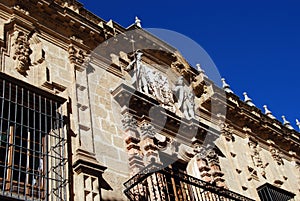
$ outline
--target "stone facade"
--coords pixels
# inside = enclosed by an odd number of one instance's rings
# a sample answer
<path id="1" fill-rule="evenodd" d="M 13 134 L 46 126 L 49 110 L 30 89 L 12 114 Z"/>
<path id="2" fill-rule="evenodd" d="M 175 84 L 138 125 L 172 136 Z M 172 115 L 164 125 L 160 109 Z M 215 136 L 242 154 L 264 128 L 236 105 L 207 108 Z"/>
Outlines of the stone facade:
<path id="1" fill-rule="evenodd" d="M 64 165 L 67 171 L 65 175 L 66 183 L 64 194 L 67 200 L 83 201 L 111 200 L 126 200 L 124 183 L 151 163 L 169 167 L 177 161 L 185 167 L 184 172 L 221 188 L 230 190 L 255 200 L 260 200 L 256 189 L 263 184 L 268 183 L 295 194 L 295 200 L 300 200 L 300 133 L 287 127 L 277 120 L 264 113 L 254 106 L 239 99 L 227 86 L 223 89 L 217 86 L 200 70 L 198 71 L 187 63 L 177 50 L 143 30 L 138 23 L 125 28 L 112 21 L 107 22 L 86 10 L 79 2 L 63 0 L 13 0 L 0 2 L 0 22 L 1 72 L 66 100 L 62 106 L 62 114 L 66 119 L 66 130 L 68 142 L 65 148 L 68 160 Z M 163 180 L 159 177 L 156 182 L 157 186 L 163 185 Z M 140 190 L 141 197 L 146 192 Z M 131 48 L 134 39 L 134 49 Z"/>

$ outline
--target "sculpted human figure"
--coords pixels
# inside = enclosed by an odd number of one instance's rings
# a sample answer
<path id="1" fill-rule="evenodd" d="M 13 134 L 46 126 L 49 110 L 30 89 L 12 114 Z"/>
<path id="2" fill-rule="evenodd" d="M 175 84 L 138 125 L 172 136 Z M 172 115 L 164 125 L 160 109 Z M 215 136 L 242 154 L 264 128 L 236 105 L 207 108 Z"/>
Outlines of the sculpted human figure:
<path id="1" fill-rule="evenodd" d="M 184 79 L 181 75 L 178 79 L 173 91 L 177 99 L 176 108 L 182 112 L 187 119 L 195 118 L 194 107 L 194 95 L 192 91 L 188 89 L 185 88 L 184 83 Z"/>
<path id="2" fill-rule="evenodd" d="M 130 63 L 126 68 L 126 70 L 131 70 L 135 63 L 134 75 L 135 79 L 132 80 L 136 82 L 136 86 L 137 90 L 142 91 L 148 94 L 149 94 L 147 79 L 146 78 L 147 74 L 146 69 L 144 65 L 141 60 L 142 57 L 141 57 L 143 53 L 139 51 L 136 51 L 135 55 L 135 59 L 131 62 Z"/>
<path id="3" fill-rule="evenodd" d="M 185 96 L 183 104 L 183 110 L 184 114 L 187 119 L 195 118 L 194 105 L 195 107 L 194 99 L 194 95 L 191 90 L 189 90 L 185 92 Z"/>

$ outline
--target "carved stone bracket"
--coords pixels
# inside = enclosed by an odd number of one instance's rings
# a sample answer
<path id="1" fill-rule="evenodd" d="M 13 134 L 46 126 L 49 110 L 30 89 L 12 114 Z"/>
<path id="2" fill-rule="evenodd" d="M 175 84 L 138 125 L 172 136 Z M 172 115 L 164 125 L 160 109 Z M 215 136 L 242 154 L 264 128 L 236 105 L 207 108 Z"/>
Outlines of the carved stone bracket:
<path id="1" fill-rule="evenodd" d="M 89 58 L 87 56 L 87 52 L 81 49 L 76 47 L 72 44 L 70 44 L 68 48 L 69 58 L 71 64 L 74 64 L 76 70 L 80 71 L 80 72 L 84 70 L 86 66 L 86 65 L 89 61 Z"/>

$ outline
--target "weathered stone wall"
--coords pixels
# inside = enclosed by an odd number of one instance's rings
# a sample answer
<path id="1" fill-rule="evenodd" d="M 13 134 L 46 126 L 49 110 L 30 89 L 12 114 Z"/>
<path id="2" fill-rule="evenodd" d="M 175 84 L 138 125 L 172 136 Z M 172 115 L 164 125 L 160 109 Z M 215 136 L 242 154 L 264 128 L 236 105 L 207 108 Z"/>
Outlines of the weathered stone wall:
<path id="1" fill-rule="evenodd" d="M 258 194 L 256 189 L 267 182 L 271 184 L 291 192 L 297 193 L 296 198 L 299 197 L 299 182 L 297 178 L 299 178 L 299 170 L 297 170 L 296 164 L 293 158 L 287 157 L 280 152 L 276 161 L 270 151 L 272 146 L 266 144 L 258 143 L 257 147 L 261 163 L 257 164 L 252 157 L 253 155 L 253 151 L 249 145 L 250 140 L 245 132 L 239 135 L 233 135 L 234 139 L 233 141 L 227 141 L 224 136 L 220 136 L 216 143 L 217 146 L 225 156 L 220 158 L 221 168 L 224 173 L 224 177 L 228 188 L 243 195 L 247 196 L 256 200 L 259 200 Z"/>

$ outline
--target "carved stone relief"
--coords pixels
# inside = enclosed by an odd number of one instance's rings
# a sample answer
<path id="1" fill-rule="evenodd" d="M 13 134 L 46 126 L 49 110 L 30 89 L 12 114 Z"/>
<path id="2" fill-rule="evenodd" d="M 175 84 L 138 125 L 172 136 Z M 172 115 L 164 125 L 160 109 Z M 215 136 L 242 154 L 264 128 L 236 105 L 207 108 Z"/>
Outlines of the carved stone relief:
<path id="1" fill-rule="evenodd" d="M 192 90 L 184 84 L 184 80 L 183 76 L 179 77 L 175 85 L 172 85 L 169 81 L 167 77 L 160 72 L 151 68 L 149 65 L 142 62 L 142 53 L 138 51 L 135 56 L 135 59 L 124 69 L 128 71 L 133 69 L 132 78 L 132 83 L 136 88 L 137 90 L 149 95 L 157 100 L 162 107 L 176 113 L 177 115 L 182 116 L 188 119 L 195 118 L 195 105 L 194 101 L 195 97 Z"/>
<path id="2" fill-rule="evenodd" d="M 37 32 L 33 31 L 30 33 L 26 33 L 23 31 L 15 30 L 12 36 L 12 57 L 16 62 L 15 67 L 16 69 L 21 75 L 26 76 L 28 75 L 27 71 L 31 69 L 29 68 L 31 67 L 42 64 L 45 60 L 45 52 L 43 49 L 42 43 L 39 38 Z M 42 69 L 46 76 L 46 65 L 44 69 Z"/>
<path id="3" fill-rule="evenodd" d="M 13 42 L 12 47 L 14 48 L 14 52 L 13 59 L 17 61 L 16 67 L 15 67 L 18 72 L 24 76 L 27 76 L 27 71 L 29 70 L 30 62 L 30 55 L 32 51 L 31 50 L 29 46 L 28 37 L 24 32 L 20 31 L 16 31 L 14 34 L 15 38 Z"/>
<path id="4" fill-rule="evenodd" d="M 268 163 L 264 163 L 260 155 L 261 148 L 260 150 L 260 148 L 256 142 L 250 141 L 248 144 L 249 146 L 252 160 L 255 167 L 259 168 L 259 170 L 260 172 L 263 177 L 267 177 L 266 176 L 265 168 L 268 166 Z"/>
<path id="5" fill-rule="evenodd" d="M 281 154 L 279 150 L 271 146 L 269 150 L 273 158 L 277 163 L 279 165 L 283 165 L 283 160 L 281 156 Z"/>
<path id="6" fill-rule="evenodd" d="M 86 55 L 84 51 L 80 49 L 75 48 L 75 46 L 71 44 L 70 43 L 68 50 L 69 55 L 69 59 L 71 63 L 75 63 L 82 64 L 84 61 Z"/>
<path id="7" fill-rule="evenodd" d="M 234 140 L 233 131 L 231 127 L 227 124 L 226 123 L 222 123 L 219 125 L 221 130 L 221 134 L 224 136 L 227 141 L 232 141 Z"/>

